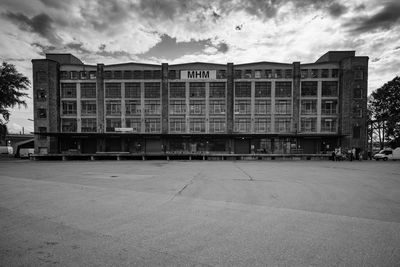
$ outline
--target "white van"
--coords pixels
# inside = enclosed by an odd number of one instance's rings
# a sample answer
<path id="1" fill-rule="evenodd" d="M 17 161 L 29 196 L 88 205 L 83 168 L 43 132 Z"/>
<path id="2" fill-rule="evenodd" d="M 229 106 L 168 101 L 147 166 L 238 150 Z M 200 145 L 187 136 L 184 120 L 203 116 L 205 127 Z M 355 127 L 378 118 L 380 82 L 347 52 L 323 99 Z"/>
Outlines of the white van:
<path id="1" fill-rule="evenodd" d="M 400 160 L 400 147 L 397 148 L 393 150 L 388 148 L 386 149 L 381 150 L 381 151 L 373 156 L 374 159 L 378 161 L 382 159 L 383 160 L 385 161 L 389 159 L 394 160 Z"/>
<path id="2" fill-rule="evenodd" d="M 34 148 L 21 148 L 19 152 L 20 159 L 21 158 L 30 158 L 34 153 Z"/>

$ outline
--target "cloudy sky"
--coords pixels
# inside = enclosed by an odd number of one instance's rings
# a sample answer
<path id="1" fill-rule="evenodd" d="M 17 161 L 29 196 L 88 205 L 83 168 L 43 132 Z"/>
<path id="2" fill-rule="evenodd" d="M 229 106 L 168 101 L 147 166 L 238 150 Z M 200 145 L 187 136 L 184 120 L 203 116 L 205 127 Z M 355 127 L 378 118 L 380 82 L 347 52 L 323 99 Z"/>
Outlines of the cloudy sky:
<path id="1" fill-rule="evenodd" d="M 289 63 L 294 61 L 313 62 L 321 55 L 330 50 L 356 50 L 356 55 L 369 56 L 369 88 L 370 92 L 400 74 L 400 0 L 387 1 L 375 0 L 364 1 L 318 0 L 184 0 L 0 0 L 0 59 L 16 65 L 18 70 L 31 79 L 31 58 L 43 58 L 45 52 L 58 52 L 71 53 L 82 59 L 87 64 L 128 62 L 133 61 L 149 63 L 178 63 L 196 61 L 224 63 L 228 62 L 241 63 L 256 61 L 275 61 Z M 14 109 L 8 126 L 11 131 L 18 132 L 25 126 L 25 132 L 33 130 L 33 124 L 27 119 L 32 118 L 32 99 L 27 99 L 28 109 Z"/>

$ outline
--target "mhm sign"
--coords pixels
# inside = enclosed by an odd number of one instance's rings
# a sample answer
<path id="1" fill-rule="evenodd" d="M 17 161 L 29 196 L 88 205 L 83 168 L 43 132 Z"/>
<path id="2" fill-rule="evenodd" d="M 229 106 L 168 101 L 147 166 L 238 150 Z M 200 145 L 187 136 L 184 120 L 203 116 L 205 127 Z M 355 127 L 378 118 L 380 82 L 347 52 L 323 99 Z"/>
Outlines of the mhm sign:
<path id="1" fill-rule="evenodd" d="M 181 73 L 181 79 L 216 79 L 216 70 L 182 70 Z"/>

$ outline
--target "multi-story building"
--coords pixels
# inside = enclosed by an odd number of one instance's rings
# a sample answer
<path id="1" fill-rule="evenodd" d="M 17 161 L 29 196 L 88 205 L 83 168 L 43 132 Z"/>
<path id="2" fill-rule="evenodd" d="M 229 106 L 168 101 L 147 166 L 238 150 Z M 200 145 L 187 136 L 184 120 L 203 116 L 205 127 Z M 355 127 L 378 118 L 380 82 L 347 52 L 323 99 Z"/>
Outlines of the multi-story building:
<path id="1" fill-rule="evenodd" d="M 234 153 L 238 154 L 257 153 L 279 154 L 290 153 L 322 153 L 338 147 L 366 150 L 366 124 L 368 57 L 356 56 L 354 51 L 330 51 L 313 63 L 303 64 L 296 62 L 291 63 L 259 62 L 243 64 L 218 64 L 197 62 L 171 65 L 164 63 L 160 65 L 136 63 L 86 65 L 71 54 L 46 54 L 46 59 L 33 59 L 34 120 L 35 124 L 35 151 L 39 154 L 79 153 L 84 154 L 107 152 L 152 153 L 158 152 L 179 153 Z"/>

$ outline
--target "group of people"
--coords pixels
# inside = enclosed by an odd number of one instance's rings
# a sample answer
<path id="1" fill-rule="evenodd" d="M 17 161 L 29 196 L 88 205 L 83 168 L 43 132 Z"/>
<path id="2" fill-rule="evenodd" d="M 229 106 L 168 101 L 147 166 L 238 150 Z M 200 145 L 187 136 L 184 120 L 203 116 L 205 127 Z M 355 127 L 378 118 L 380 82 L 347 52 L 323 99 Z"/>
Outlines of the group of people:
<path id="1" fill-rule="evenodd" d="M 358 160 L 362 160 L 362 152 L 360 151 L 357 156 L 357 150 L 354 148 L 347 150 L 342 150 L 342 148 L 341 147 L 337 147 L 333 152 L 332 150 L 331 159 L 334 161 L 350 160 L 351 161 L 358 159 Z"/>

